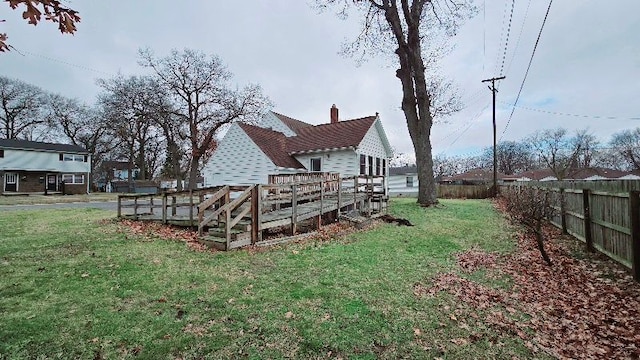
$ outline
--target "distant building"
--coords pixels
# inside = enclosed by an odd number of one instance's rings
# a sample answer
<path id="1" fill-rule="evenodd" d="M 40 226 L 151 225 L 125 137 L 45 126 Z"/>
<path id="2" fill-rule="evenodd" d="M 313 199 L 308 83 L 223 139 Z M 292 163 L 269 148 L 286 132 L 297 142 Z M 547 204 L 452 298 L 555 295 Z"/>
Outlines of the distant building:
<path id="1" fill-rule="evenodd" d="M 414 196 L 418 194 L 419 183 L 418 182 L 417 166 L 413 165 L 411 166 L 393 167 L 389 169 L 388 186 L 389 195 L 394 196 Z"/>
<path id="2" fill-rule="evenodd" d="M 47 193 L 82 194 L 89 192 L 89 181 L 91 173 L 91 154 L 85 149 L 79 146 L 68 144 L 37 142 L 24 140 L 6 139 L 0 139 L 0 194 L 21 193 Z"/>

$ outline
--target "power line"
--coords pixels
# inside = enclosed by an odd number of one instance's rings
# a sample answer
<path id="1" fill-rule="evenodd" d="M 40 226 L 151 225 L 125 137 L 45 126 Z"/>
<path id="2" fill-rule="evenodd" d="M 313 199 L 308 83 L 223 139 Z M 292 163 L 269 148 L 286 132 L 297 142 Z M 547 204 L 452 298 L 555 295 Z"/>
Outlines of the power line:
<path id="1" fill-rule="evenodd" d="M 512 24 L 513 15 L 515 6 L 515 0 L 512 0 L 512 4 L 509 18 L 507 28 L 505 39 L 505 43 L 500 70 L 501 71 L 497 74 L 503 75 L 504 67 L 506 61 L 506 57 L 508 48 L 509 41 Z"/>
<path id="2" fill-rule="evenodd" d="M 640 120 L 640 117 L 625 117 L 613 116 L 597 115 L 577 114 L 562 112 L 545 110 L 523 106 L 518 106 L 515 104 L 508 103 L 503 101 L 499 101 L 502 103 L 509 106 L 514 106 L 521 109 L 549 114 L 563 116 L 568 116 L 584 118 L 588 118 L 610 120 Z"/>
<path id="3" fill-rule="evenodd" d="M 500 35 L 499 44 L 502 44 L 503 40 L 505 36 L 507 14 L 508 8 L 508 0 L 506 0 L 505 3 L 503 14 L 502 22 L 502 26 Z M 496 58 L 495 67 L 493 72 L 494 74 L 498 72 L 500 61 L 501 48 L 498 45 L 498 53 Z"/>
<path id="4" fill-rule="evenodd" d="M 547 10 L 535 43 L 530 60 L 525 73 L 523 80 L 519 89 L 518 93 L 508 120 L 504 130 L 503 131 L 500 140 L 501 140 L 508 128 L 513 116 L 515 109 L 520 97 L 530 70 L 532 63 L 540 38 L 548 17 L 553 0 L 550 0 Z"/>
<path id="5" fill-rule="evenodd" d="M 29 56 L 38 57 L 50 61 L 77 68 L 80 69 L 109 76 L 113 76 L 113 74 L 92 68 L 86 66 L 73 63 L 63 60 L 32 52 L 26 50 L 18 49 L 13 46 L 10 46 L 17 52 L 21 55 L 26 57 L 26 55 L 31 55 Z"/>
<path id="6" fill-rule="evenodd" d="M 518 36 L 514 50 L 504 75 L 506 75 L 509 71 L 514 59 L 520 44 L 522 34 L 524 30 L 525 25 L 528 18 L 528 15 L 531 3 L 531 0 L 529 0 L 528 3 L 525 13 L 524 17 Z"/>

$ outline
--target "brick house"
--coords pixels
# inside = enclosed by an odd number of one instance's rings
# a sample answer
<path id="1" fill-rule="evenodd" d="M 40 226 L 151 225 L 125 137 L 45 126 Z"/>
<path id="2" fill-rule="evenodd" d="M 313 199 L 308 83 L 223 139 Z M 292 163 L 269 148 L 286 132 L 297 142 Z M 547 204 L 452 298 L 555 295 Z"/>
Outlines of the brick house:
<path id="1" fill-rule="evenodd" d="M 76 145 L 9 139 L 0 139 L 0 194 L 23 193 L 45 193 L 83 194 L 89 192 L 89 183 L 91 167 L 91 154 L 85 149 Z"/>

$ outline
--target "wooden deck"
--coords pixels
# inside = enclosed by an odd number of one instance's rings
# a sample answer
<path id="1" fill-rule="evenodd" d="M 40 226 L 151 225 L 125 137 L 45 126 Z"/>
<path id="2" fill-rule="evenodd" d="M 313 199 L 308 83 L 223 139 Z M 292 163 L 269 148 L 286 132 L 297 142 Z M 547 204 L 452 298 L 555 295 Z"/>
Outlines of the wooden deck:
<path id="1" fill-rule="evenodd" d="M 316 226 L 321 226 L 323 217 L 333 214 L 337 219 L 342 211 L 356 209 L 369 216 L 376 213 L 386 212 L 388 199 L 384 176 L 358 176 L 341 178 L 333 174 L 315 179 L 308 177 L 301 181 L 289 183 L 282 182 L 266 185 L 238 186 L 221 186 L 173 193 L 153 194 L 119 195 L 118 200 L 118 217 L 146 221 L 157 221 L 167 224 L 197 228 L 203 243 L 223 250 L 227 250 L 261 242 L 263 231 L 274 228 L 286 227 L 290 229 L 289 235 L 295 235 L 301 222 L 313 219 Z"/>

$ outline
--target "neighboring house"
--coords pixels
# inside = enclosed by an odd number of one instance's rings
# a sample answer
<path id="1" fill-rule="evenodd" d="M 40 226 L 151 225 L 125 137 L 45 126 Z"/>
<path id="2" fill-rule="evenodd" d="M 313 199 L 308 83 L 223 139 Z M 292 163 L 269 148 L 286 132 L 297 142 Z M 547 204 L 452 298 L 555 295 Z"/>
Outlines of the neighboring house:
<path id="1" fill-rule="evenodd" d="M 443 177 L 440 183 L 445 184 L 465 185 L 469 185 L 492 184 L 493 180 L 493 170 L 489 169 L 476 168 L 468 171 L 464 173 L 453 175 L 454 176 Z M 505 175 L 497 172 L 497 182 L 502 184 Z"/>
<path id="2" fill-rule="evenodd" d="M 231 126 L 202 172 L 205 179 L 205 186 L 256 184 L 268 184 L 268 175 L 314 172 L 334 172 L 344 176 L 364 174 L 371 175 L 387 175 L 388 160 L 392 155 L 392 151 L 378 115 L 349 120 L 338 120 L 338 110 L 334 105 L 330 111 L 330 123 L 314 125 L 273 112 L 268 112 L 257 126 L 241 123 L 235 123 Z"/>
<path id="3" fill-rule="evenodd" d="M 126 161 L 114 161 L 108 160 L 102 162 L 99 169 L 99 174 L 96 182 L 96 186 L 99 191 L 114 192 L 113 182 L 117 182 L 128 181 L 128 177 L 130 164 Z M 133 178 L 135 179 L 138 174 L 139 170 L 134 164 L 132 171 Z"/>
<path id="4" fill-rule="evenodd" d="M 388 186 L 390 195 L 395 196 L 416 195 L 418 192 L 418 180 L 417 167 L 414 165 L 410 166 L 394 167 L 389 169 Z"/>
<path id="5" fill-rule="evenodd" d="M 91 167 L 91 154 L 85 149 L 75 145 L 39 142 L 10 139 L 0 139 L 0 194 L 21 193 L 46 193 L 59 192 L 67 194 L 75 194 L 88 193 Z"/>
<path id="6" fill-rule="evenodd" d="M 569 169 L 564 179 L 568 181 L 573 180 L 595 181 L 596 180 L 611 180 L 638 179 L 639 177 L 634 177 L 633 173 L 613 169 L 594 167 L 586 168 Z M 505 177 L 504 181 L 553 181 L 558 180 L 552 170 L 547 168 L 548 169 L 543 169 L 533 170 Z"/>

